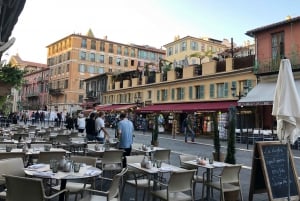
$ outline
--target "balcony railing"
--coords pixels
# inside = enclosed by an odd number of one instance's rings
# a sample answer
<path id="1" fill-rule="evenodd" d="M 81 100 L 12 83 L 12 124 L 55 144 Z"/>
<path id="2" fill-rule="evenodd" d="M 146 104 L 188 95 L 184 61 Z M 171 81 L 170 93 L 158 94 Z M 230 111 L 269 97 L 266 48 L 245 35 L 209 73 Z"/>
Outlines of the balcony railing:
<path id="1" fill-rule="evenodd" d="M 259 74 L 267 73 L 278 72 L 279 70 L 281 58 L 277 57 L 279 58 L 269 58 L 258 60 L 257 63 L 256 73 Z M 285 56 L 289 59 L 291 63 L 292 69 L 300 69 L 300 53 L 293 53 L 290 55 Z"/>
<path id="2" fill-rule="evenodd" d="M 39 95 L 39 93 L 35 92 L 31 92 L 33 93 L 29 93 L 25 96 L 28 97 L 38 97 Z"/>
<path id="3" fill-rule="evenodd" d="M 250 56 L 240 57 L 233 58 L 233 69 L 236 69 L 234 70 L 245 68 L 254 66 L 255 62 L 255 55 L 248 55 Z"/>
<path id="4" fill-rule="evenodd" d="M 91 90 L 93 91 L 88 91 L 86 95 L 88 99 L 89 98 L 96 98 L 96 91 L 95 91 Z"/>
<path id="5" fill-rule="evenodd" d="M 49 94 L 54 95 L 63 95 L 64 93 L 64 89 L 60 88 L 50 88 L 49 90 Z"/>

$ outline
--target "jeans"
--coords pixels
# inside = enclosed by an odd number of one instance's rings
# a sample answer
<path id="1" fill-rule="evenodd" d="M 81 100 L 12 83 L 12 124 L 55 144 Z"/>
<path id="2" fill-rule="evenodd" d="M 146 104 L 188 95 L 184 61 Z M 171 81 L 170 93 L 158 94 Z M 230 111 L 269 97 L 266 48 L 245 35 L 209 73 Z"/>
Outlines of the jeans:
<path id="1" fill-rule="evenodd" d="M 185 132 L 184 130 L 185 134 L 185 142 L 187 142 L 188 135 L 190 134 L 191 136 L 191 141 L 194 142 L 195 134 L 193 130 L 188 128 L 185 128 Z"/>

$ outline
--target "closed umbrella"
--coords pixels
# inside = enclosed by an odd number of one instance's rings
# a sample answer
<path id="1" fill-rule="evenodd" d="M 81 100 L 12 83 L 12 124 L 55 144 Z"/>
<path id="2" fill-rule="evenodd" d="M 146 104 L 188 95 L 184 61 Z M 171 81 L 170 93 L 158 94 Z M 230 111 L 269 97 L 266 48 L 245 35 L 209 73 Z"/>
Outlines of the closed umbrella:
<path id="1" fill-rule="evenodd" d="M 272 115 L 276 116 L 277 122 L 277 131 L 278 139 L 284 142 L 290 142 L 292 145 L 300 135 L 300 99 L 297 91 L 291 66 L 289 59 L 282 59 L 280 65 L 280 66 L 275 92 L 273 104 L 273 108 Z"/>

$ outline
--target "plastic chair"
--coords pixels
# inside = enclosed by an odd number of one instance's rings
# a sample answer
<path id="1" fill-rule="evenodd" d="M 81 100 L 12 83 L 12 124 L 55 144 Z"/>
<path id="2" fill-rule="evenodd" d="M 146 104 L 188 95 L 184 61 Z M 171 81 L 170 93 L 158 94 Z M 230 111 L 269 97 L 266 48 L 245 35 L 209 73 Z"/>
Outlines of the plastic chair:
<path id="1" fill-rule="evenodd" d="M 75 194 L 75 201 L 77 200 L 79 192 L 81 194 L 81 198 L 83 197 L 83 193 L 82 189 L 94 187 L 95 185 L 95 181 L 93 178 L 88 184 L 88 180 L 86 178 L 83 183 L 79 181 L 77 182 L 72 182 L 68 181 L 66 184 L 66 189 L 68 189 L 70 194 Z M 76 156 L 72 155 L 70 158 L 73 162 L 80 163 L 91 166 L 96 167 L 96 164 L 97 158 L 93 157 L 83 156 Z M 60 189 L 60 185 L 59 185 L 52 187 L 57 191 L 61 190 Z"/>
<path id="2" fill-rule="evenodd" d="M 171 150 L 169 149 L 157 149 L 159 150 L 155 150 L 153 154 L 153 156 L 154 160 L 158 160 L 166 162 L 170 164 L 170 158 Z"/>
<path id="3" fill-rule="evenodd" d="M 240 177 L 239 179 L 241 167 L 241 165 L 234 165 L 230 166 L 225 166 L 222 171 L 220 175 L 212 175 L 212 181 L 207 181 L 203 184 L 212 188 L 220 191 L 220 199 L 221 201 L 225 201 L 225 193 L 234 192 L 238 191 L 239 193 L 240 200 L 244 201 L 243 200 L 242 191 L 240 183 Z M 202 195 L 202 200 L 203 198 L 203 193 Z"/>
<path id="4" fill-rule="evenodd" d="M 126 176 L 127 176 L 124 183 L 122 193 L 124 192 L 125 186 L 127 184 L 134 187 L 135 189 L 135 200 L 138 200 L 138 189 L 143 189 L 143 201 L 145 198 L 145 191 L 154 185 L 153 181 L 148 179 L 147 177 L 145 178 L 147 175 L 143 174 L 138 170 L 137 169 L 128 167 L 128 170 Z M 135 155 L 131 156 L 126 156 L 127 165 L 129 163 L 141 163 L 144 157 L 144 155 Z"/>
<path id="5" fill-rule="evenodd" d="M 167 189 L 156 190 L 151 192 L 153 196 L 159 198 L 160 200 L 173 201 L 173 200 L 180 201 L 186 201 L 190 200 L 194 201 L 193 181 L 193 177 L 196 171 L 197 170 L 185 170 L 187 171 L 173 172 L 171 174 L 169 180 L 167 184 L 161 183 L 161 187 L 165 186 L 166 188 Z M 185 193 L 189 191 L 191 193 Z"/>
<path id="6" fill-rule="evenodd" d="M 54 198 L 63 193 L 65 193 L 65 199 L 68 200 L 68 193 L 67 189 L 62 190 L 52 195 L 48 196 L 45 194 L 45 190 L 43 184 L 42 179 L 24 177 L 8 175 L 3 175 L 5 178 L 7 190 L 7 197 L 6 195 L 7 200 L 16 201 L 22 201 L 26 200 L 35 201 L 39 201 L 50 200 Z"/>
<path id="7" fill-rule="evenodd" d="M 197 169 L 193 178 L 193 188 L 194 192 L 196 192 L 195 190 L 197 182 L 198 183 L 202 183 L 203 185 L 204 181 L 204 177 L 199 175 L 198 174 L 198 170 L 197 166 L 192 165 L 184 163 L 184 161 L 189 161 L 198 159 L 197 158 L 197 156 L 191 155 L 187 155 L 181 154 L 183 155 L 179 155 L 180 163 L 180 167 L 181 167 L 188 170 Z M 202 195 L 204 192 L 204 188 L 202 188 Z M 195 195 L 195 193 L 193 194 Z"/>
<path id="8" fill-rule="evenodd" d="M 108 191 L 101 191 L 94 189 L 84 189 L 84 191 L 89 193 L 89 194 L 82 198 L 80 201 L 91 201 L 95 200 L 110 201 L 120 201 L 120 186 L 123 175 L 127 172 L 128 169 L 127 168 L 123 168 L 121 172 L 115 175 L 112 180 L 108 178 L 105 179 L 112 182 Z"/>

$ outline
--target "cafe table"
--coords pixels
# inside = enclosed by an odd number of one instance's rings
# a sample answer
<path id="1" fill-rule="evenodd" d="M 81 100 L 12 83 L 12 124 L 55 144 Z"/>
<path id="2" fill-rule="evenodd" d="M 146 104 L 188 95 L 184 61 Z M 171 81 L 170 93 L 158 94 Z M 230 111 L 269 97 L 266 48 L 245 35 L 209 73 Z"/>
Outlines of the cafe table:
<path id="1" fill-rule="evenodd" d="M 166 148 L 153 146 L 148 146 L 145 148 L 142 147 L 142 145 L 140 146 L 132 146 L 132 150 L 133 152 L 142 153 L 145 155 L 147 155 L 151 156 L 151 154 L 157 150 L 166 150 Z"/>
<path id="2" fill-rule="evenodd" d="M 196 160 L 191 160 L 189 161 L 184 161 L 183 163 L 190 165 L 191 165 L 195 166 L 199 168 L 203 168 L 206 169 L 206 181 L 211 181 L 212 177 L 212 173 L 214 169 L 218 168 L 222 168 L 226 166 L 228 166 L 232 165 L 224 162 L 213 161 L 213 162 L 211 165 L 208 160 L 204 160 L 204 163 L 200 163 Z M 210 198 L 210 192 L 211 190 L 209 186 L 207 186 L 206 191 L 206 199 L 204 199 L 209 201 L 213 199 Z M 204 183 L 203 185 L 205 185 Z"/>
<path id="3" fill-rule="evenodd" d="M 152 176 L 154 183 L 154 184 L 153 188 L 156 189 L 157 187 L 158 175 L 161 173 L 168 173 L 181 171 L 185 171 L 186 169 L 181 168 L 167 163 L 162 163 L 160 168 L 158 168 L 155 166 L 151 165 L 151 167 L 149 168 L 143 167 L 142 168 L 141 163 L 127 163 L 127 166 L 134 168 L 148 175 L 149 180 L 151 179 L 151 175 Z M 150 186 L 149 187 L 150 189 Z"/>
<path id="4" fill-rule="evenodd" d="M 76 180 L 80 179 L 84 179 L 97 177 L 102 174 L 102 170 L 98 168 L 91 166 L 83 164 L 82 164 L 80 169 L 78 173 L 73 172 L 75 171 L 65 172 L 60 170 L 59 169 L 57 173 L 53 173 L 51 169 L 49 164 L 35 164 L 23 169 L 25 173 L 25 174 L 29 176 L 36 177 L 44 179 L 53 179 L 60 180 L 60 190 L 62 190 L 66 188 L 67 179 L 68 180 L 72 180 L 76 179 Z M 63 194 L 59 196 L 59 201 L 64 201 L 64 196 Z"/>

